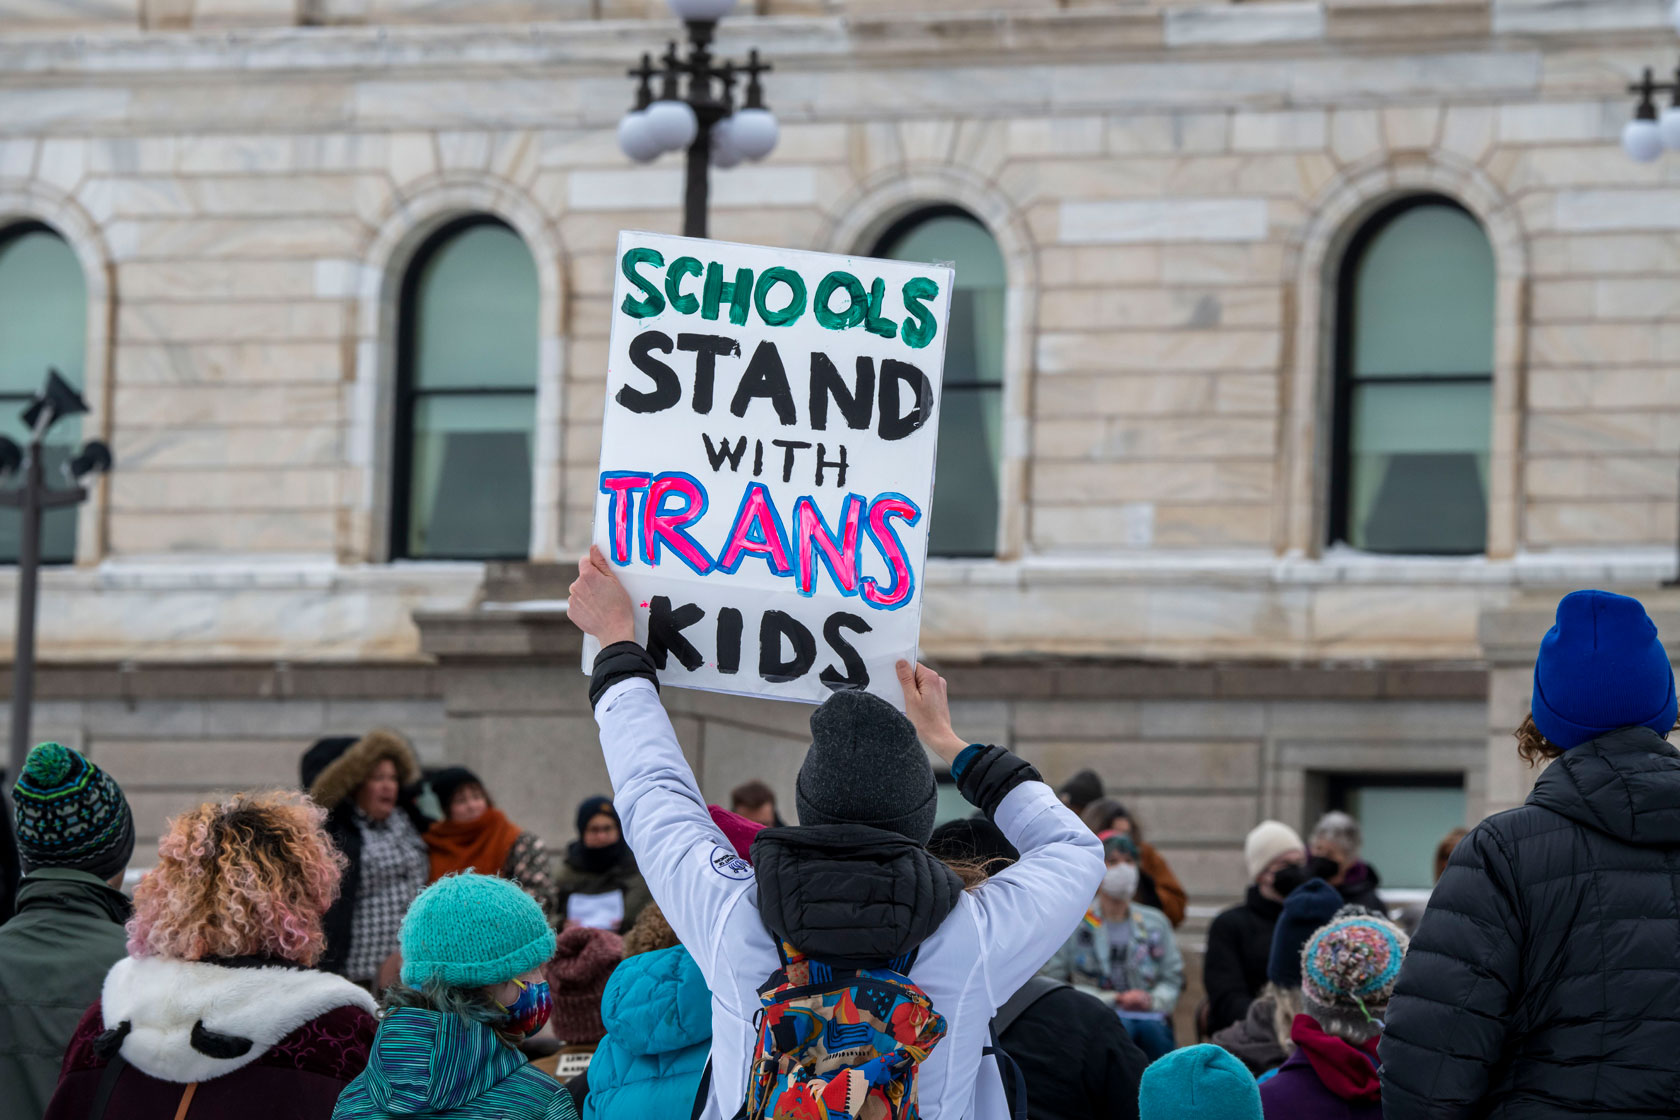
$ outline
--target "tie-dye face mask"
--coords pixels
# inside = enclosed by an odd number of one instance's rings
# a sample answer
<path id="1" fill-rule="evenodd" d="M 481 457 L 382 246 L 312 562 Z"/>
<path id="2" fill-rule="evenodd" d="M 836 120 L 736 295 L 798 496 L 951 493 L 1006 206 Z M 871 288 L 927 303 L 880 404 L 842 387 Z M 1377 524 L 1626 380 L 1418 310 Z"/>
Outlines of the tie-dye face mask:
<path id="1" fill-rule="evenodd" d="M 500 1005 L 507 1014 L 503 1024 L 508 1030 L 520 1033 L 524 1038 L 531 1038 L 541 1030 L 548 1020 L 552 1009 L 552 999 L 549 984 L 545 981 L 530 983 L 516 979 L 513 983 L 519 988 L 519 994 L 513 1006 Z"/>

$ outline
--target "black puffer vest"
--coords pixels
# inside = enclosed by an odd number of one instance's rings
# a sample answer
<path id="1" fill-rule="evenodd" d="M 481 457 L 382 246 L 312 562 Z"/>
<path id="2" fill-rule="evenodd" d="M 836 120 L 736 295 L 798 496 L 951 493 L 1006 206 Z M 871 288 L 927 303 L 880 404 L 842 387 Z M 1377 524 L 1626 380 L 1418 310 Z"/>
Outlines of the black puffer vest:
<path id="1" fill-rule="evenodd" d="M 863 825 L 842 824 L 764 829 L 755 837 L 751 852 L 757 881 L 760 915 L 769 932 L 812 958 L 837 967 L 877 967 L 914 950 L 935 932 L 957 904 L 963 883 L 951 869 L 911 840 L 899 834 Z"/>

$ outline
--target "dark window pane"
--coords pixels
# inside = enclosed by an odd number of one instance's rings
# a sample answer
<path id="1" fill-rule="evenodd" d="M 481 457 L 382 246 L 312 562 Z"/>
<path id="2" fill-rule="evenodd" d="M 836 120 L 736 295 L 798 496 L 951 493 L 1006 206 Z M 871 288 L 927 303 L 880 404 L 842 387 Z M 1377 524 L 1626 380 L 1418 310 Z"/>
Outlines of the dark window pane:
<path id="1" fill-rule="evenodd" d="M 529 549 L 539 293 L 534 262 L 519 236 L 499 222 L 478 219 L 448 230 L 417 259 L 404 299 L 403 352 L 399 357 L 402 409 L 399 434 L 396 554 L 409 557 L 471 559 L 524 557 Z"/>
<path id="2" fill-rule="evenodd" d="M 484 223 L 468 227 L 439 246 L 424 261 L 415 301 L 414 386 L 419 389 L 536 386 L 539 287 L 534 262 L 522 239 L 505 225 Z"/>
<path id="3" fill-rule="evenodd" d="M 409 555 L 418 557 L 487 558 L 522 556 L 528 552 L 532 470 L 531 453 L 532 404 L 529 396 L 513 394 L 502 396 L 442 396 L 422 399 L 415 407 L 413 439 L 413 483 L 411 491 Z"/>
<path id="4" fill-rule="evenodd" d="M 1377 553 L 1472 554 L 1484 550 L 1486 535 L 1486 501 L 1491 403 L 1487 381 L 1438 383 L 1434 382 L 1360 382 L 1353 385 L 1349 493 L 1349 544 Z"/>
<path id="5" fill-rule="evenodd" d="M 1495 272 L 1491 246 L 1472 216 L 1443 199 L 1406 201 L 1378 216 L 1356 237 L 1344 266 L 1337 377 L 1338 421 L 1333 538 L 1375 553 L 1470 555 L 1485 551 L 1491 419 L 1491 381 Z"/>
<path id="6" fill-rule="evenodd" d="M 1476 219 L 1457 207 L 1421 204 L 1386 223 L 1358 259 L 1354 373 L 1359 378 L 1491 372 L 1492 367 L 1495 266 L 1491 247 Z"/>
<path id="7" fill-rule="evenodd" d="M 0 433 L 26 447 L 29 436 L 19 417 L 31 398 L 43 385 L 49 368 L 56 368 L 72 386 L 82 387 L 87 312 L 84 276 L 72 250 L 58 235 L 39 225 L 26 225 L 0 234 L 0 394 Z M 77 509 L 72 507 L 46 511 L 42 520 L 41 557 L 45 563 L 71 563 L 75 556 Z M 58 488 L 72 485 L 63 465 L 76 454 L 81 442 L 81 418 L 74 417 L 59 421 L 50 432 L 43 463 L 49 485 Z M 0 508 L 0 563 L 16 563 L 20 544 L 21 518 L 17 510 Z"/>
<path id="8" fill-rule="evenodd" d="M 1001 456 L 1003 353 L 1007 280 L 1004 262 L 995 240 L 975 218 L 953 208 L 939 208 L 901 222 L 875 250 L 875 256 L 925 263 L 951 263 L 956 269 L 946 344 L 939 440 L 929 548 L 930 555 L 987 556 L 995 554 L 998 523 L 998 490 Z"/>
<path id="9" fill-rule="evenodd" d="M 1362 858 L 1377 869 L 1385 886 L 1397 888 L 1431 888 L 1434 884 L 1434 851 L 1443 837 L 1466 824 L 1466 795 L 1462 786 L 1388 784 L 1354 785 L 1346 794 L 1346 810 L 1359 821 L 1363 835 Z"/>
<path id="10" fill-rule="evenodd" d="M 943 397 L 932 507 L 931 554 L 947 556 L 988 556 L 995 553 L 998 527 L 998 466 L 1001 456 L 1002 400 L 999 391 L 983 390 L 947 390 Z"/>

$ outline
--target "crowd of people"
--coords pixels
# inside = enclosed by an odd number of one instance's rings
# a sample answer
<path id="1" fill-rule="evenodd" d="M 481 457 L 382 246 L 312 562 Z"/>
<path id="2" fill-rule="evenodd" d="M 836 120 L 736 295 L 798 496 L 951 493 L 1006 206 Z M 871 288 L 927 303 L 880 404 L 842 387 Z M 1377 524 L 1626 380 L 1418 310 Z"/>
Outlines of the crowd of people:
<path id="1" fill-rule="evenodd" d="M 1187 893 L 1167 858 L 1092 770 L 1050 788 L 1023 758 L 956 734 L 940 676 L 923 666 L 900 664 L 905 711 L 865 692 L 839 691 L 814 711 L 790 828 L 763 782 L 738 786 L 725 809 L 703 798 L 662 707 L 653 658 L 636 642 L 628 598 L 598 555 L 581 564 L 570 613 L 602 646 L 590 689 L 613 791 L 578 804 L 575 839 L 558 851 L 508 817 L 480 777 L 459 765 L 427 772 L 397 733 L 323 739 L 303 753 L 299 788 L 220 796 L 171 819 L 131 899 L 120 890 L 136 844 L 133 812 L 120 786 L 87 756 L 52 742 L 35 747 L 14 786 L 15 832 L 24 869 L 14 917 L 0 927 L 0 1100 L 22 1120 L 353 1118 L 776 1118 L 1377 1120 L 1431 1117 L 1680 1116 L 1680 1068 L 1673 1062 L 1680 956 L 1680 754 L 1665 741 L 1676 722 L 1675 680 L 1654 626 L 1635 600 L 1596 591 L 1566 596 L 1539 651 L 1531 713 L 1516 736 L 1521 758 L 1549 762 L 1526 805 L 1441 840 L 1429 904 L 1391 910 L 1352 816 L 1330 811 L 1304 837 L 1283 821 L 1261 821 L 1242 845 L 1248 890 L 1207 927 L 1199 1007 L 1185 1006 Z M 930 751 L 947 766 L 974 813 L 936 826 L 937 786 Z"/>

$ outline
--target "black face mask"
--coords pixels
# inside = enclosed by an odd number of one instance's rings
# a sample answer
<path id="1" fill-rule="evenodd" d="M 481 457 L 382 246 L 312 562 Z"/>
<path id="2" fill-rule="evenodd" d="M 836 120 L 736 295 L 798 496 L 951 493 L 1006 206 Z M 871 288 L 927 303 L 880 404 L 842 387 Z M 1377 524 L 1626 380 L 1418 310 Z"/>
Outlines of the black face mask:
<path id="1" fill-rule="evenodd" d="M 1279 897 L 1286 898 L 1295 890 L 1314 877 L 1306 865 L 1291 864 L 1273 873 L 1273 889 Z"/>
<path id="2" fill-rule="evenodd" d="M 1341 872 L 1341 865 L 1333 858 L 1321 856 L 1312 856 L 1308 861 L 1304 869 L 1306 878 L 1320 878 L 1328 882 L 1337 877 Z"/>

